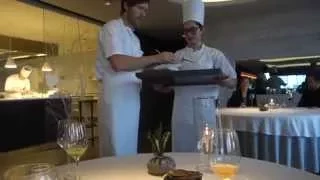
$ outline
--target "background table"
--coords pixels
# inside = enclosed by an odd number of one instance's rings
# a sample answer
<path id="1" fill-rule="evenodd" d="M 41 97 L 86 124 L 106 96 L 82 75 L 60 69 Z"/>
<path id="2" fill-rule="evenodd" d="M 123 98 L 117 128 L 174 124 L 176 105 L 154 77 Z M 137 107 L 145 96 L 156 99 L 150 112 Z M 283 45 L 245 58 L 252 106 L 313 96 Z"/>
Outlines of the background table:
<path id="1" fill-rule="evenodd" d="M 115 158 L 116 157 L 98 159 L 89 161 L 81 162 L 79 171 L 82 177 L 82 180 L 104 180 L 108 179 L 117 180 L 127 180 L 131 179 L 144 180 L 160 180 L 164 178 L 151 176 L 147 174 L 146 165 L 148 161 L 152 156 L 151 154 L 142 154 L 133 157 Z M 319 177 L 306 172 L 295 169 L 288 168 L 283 166 L 267 162 L 260 161 L 251 159 L 243 158 L 241 161 L 239 180 L 303 180 L 318 180 Z M 180 168 L 193 170 L 199 158 L 199 154 L 170 154 L 170 156 L 174 158 L 177 164 L 177 168 Z M 215 176 L 211 174 L 205 174 L 203 180 L 218 180 Z M 61 169 L 65 169 L 62 166 Z"/>
<path id="2" fill-rule="evenodd" d="M 310 172 L 319 173 L 320 169 L 320 109 L 293 108 L 291 109 L 277 109 L 269 111 L 261 112 L 256 108 L 227 108 L 221 110 L 222 124 L 224 128 L 232 128 L 238 131 L 240 142 L 242 155 L 248 157 L 279 163 L 285 165 L 310 171 Z"/>
<path id="3" fill-rule="evenodd" d="M 285 104 L 288 107 L 297 107 L 300 100 L 302 96 L 302 95 L 297 93 L 293 93 L 292 99 L 290 100 L 289 101 L 289 96 L 286 94 L 270 94 L 256 95 L 257 103 L 259 105 L 263 104 L 262 105 L 266 104 L 270 102 L 270 99 L 273 99 L 274 101 L 274 103 L 281 105 Z"/>

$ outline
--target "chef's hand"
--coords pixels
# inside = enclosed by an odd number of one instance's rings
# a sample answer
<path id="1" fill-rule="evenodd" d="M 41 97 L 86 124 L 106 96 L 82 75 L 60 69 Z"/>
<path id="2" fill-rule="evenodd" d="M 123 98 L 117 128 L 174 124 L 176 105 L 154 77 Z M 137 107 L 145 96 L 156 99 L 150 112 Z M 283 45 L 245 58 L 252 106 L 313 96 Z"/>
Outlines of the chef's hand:
<path id="1" fill-rule="evenodd" d="M 32 93 L 32 91 L 25 89 L 23 89 L 21 93 L 23 95 L 28 95 Z"/>
<path id="2" fill-rule="evenodd" d="M 157 60 L 161 63 L 174 63 L 176 59 L 175 55 L 171 52 L 162 52 L 156 55 L 157 56 Z"/>
<path id="3" fill-rule="evenodd" d="M 156 85 L 153 85 L 154 90 L 158 92 L 164 93 L 168 93 L 172 91 L 172 88 L 171 87 L 165 86 L 158 84 L 154 84 Z"/>

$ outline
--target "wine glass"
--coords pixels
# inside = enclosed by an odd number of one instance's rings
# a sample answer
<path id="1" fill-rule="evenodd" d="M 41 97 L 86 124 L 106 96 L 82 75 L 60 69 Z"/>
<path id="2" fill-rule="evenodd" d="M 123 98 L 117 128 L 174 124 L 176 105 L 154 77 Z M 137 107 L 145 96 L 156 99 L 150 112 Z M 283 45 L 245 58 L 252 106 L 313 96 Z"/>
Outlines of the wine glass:
<path id="1" fill-rule="evenodd" d="M 238 173 L 240 165 L 240 159 L 241 159 L 239 142 L 237 134 L 234 130 L 230 129 L 217 129 L 213 131 L 214 135 L 213 152 L 210 165 L 213 172 L 222 180 L 229 180 L 233 179 L 236 174 Z"/>
<path id="2" fill-rule="evenodd" d="M 25 164 L 16 166 L 8 170 L 4 173 L 4 180 L 58 180 L 58 176 L 54 166 L 50 164 L 44 163 L 34 163 L 32 164 Z"/>
<path id="3" fill-rule="evenodd" d="M 77 172 L 76 174 L 78 168 L 80 159 L 82 156 L 86 151 L 88 147 L 88 142 L 86 134 L 86 124 L 79 121 L 71 120 L 60 120 L 58 123 L 58 127 L 57 144 L 63 149 L 64 149 L 68 156 L 70 156 L 75 162 L 75 176 L 78 180 Z"/>

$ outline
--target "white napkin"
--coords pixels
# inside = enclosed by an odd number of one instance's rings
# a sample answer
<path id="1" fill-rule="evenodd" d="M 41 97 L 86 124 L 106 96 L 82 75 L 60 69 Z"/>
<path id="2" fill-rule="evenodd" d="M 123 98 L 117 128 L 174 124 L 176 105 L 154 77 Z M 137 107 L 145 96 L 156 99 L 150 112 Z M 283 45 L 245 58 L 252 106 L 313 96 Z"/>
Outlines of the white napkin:
<path id="1" fill-rule="evenodd" d="M 181 64 L 162 64 L 160 65 L 156 66 L 153 68 L 157 70 L 166 69 L 174 71 L 178 71 L 181 66 Z"/>

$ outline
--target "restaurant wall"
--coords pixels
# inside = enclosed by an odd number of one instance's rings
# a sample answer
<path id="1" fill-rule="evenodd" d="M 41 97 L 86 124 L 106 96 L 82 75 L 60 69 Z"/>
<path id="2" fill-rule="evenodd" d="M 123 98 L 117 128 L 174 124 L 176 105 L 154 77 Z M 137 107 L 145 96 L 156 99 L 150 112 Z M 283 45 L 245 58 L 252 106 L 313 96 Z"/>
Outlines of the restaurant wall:
<path id="1" fill-rule="evenodd" d="M 273 58 L 299 56 L 320 55 L 320 49 L 320 17 L 320 1 L 309 0 L 307 1 L 301 1 L 293 0 L 292 2 L 272 1 L 260 1 L 256 3 L 234 7 L 222 7 L 208 10 L 206 15 L 211 17 L 206 22 L 206 28 L 205 39 L 208 44 L 222 50 L 230 56 L 237 60 L 241 60 L 267 58 Z M 269 2 L 274 2 L 273 4 Z"/>

